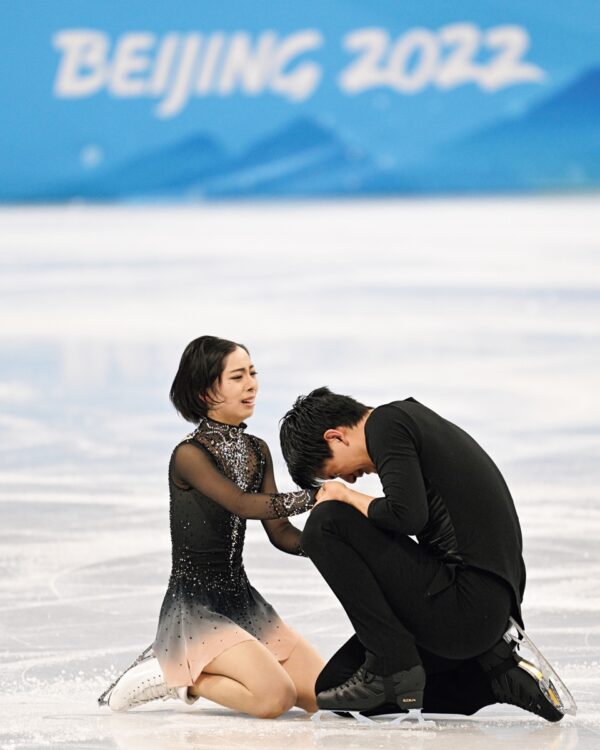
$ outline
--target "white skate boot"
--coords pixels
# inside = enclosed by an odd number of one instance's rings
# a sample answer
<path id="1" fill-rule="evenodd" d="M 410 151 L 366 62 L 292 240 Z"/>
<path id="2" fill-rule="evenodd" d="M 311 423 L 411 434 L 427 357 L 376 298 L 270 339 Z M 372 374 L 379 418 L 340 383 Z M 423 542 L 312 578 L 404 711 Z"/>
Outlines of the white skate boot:
<path id="1" fill-rule="evenodd" d="M 123 712 L 157 699 L 171 699 L 181 700 L 190 705 L 196 702 L 197 698 L 189 697 L 187 686 L 177 687 L 168 687 L 165 681 L 157 659 L 147 654 L 149 650 L 148 648 L 131 666 L 127 668 L 102 696 L 98 699 L 99 705 L 107 705 L 114 711 Z"/>

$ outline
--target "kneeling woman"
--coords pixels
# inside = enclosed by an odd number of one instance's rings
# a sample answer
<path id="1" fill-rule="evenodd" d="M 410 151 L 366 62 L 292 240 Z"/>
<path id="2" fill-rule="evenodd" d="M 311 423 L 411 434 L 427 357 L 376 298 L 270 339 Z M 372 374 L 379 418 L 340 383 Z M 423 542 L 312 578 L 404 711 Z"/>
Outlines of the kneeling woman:
<path id="1" fill-rule="evenodd" d="M 301 556 L 300 532 L 286 518 L 306 511 L 314 504 L 314 491 L 277 493 L 269 449 L 264 441 L 247 433 L 245 419 L 252 415 L 258 387 L 257 375 L 245 346 L 210 336 L 201 336 L 186 347 L 171 389 L 171 400 L 180 414 L 198 427 L 173 449 L 169 470 L 172 571 L 160 613 L 156 639 L 98 700 L 116 711 L 123 711 L 158 698 L 175 698 L 191 704 L 201 696 L 232 709 L 263 718 L 275 717 L 296 705 L 312 713 L 317 710 L 314 685 L 324 663 L 317 651 L 279 617 L 274 609 L 248 581 L 242 558 L 246 519 L 260 519 L 272 543 L 282 551 Z"/>

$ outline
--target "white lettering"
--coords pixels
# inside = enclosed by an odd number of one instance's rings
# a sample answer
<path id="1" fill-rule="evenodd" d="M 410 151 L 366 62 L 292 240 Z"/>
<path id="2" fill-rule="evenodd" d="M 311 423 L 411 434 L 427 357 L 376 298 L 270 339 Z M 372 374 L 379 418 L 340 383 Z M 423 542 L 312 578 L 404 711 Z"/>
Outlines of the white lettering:
<path id="1" fill-rule="evenodd" d="M 292 35 L 283 40 L 275 56 L 274 74 L 271 83 L 271 90 L 276 93 L 282 94 L 294 101 L 299 101 L 308 98 L 315 90 L 321 78 L 322 72 L 320 65 L 306 61 L 287 73 L 285 69 L 293 60 L 296 56 L 319 48 L 323 42 L 322 34 L 315 30 L 307 30 Z"/>
<path id="2" fill-rule="evenodd" d="M 161 118 L 173 117 L 184 109 L 192 96 L 229 96 L 239 93 L 250 97 L 269 92 L 295 102 L 304 101 L 316 91 L 323 73 L 321 64 L 302 57 L 321 48 L 325 40 L 317 29 L 304 29 L 281 38 L 271 29 L 255 35 L 241 31 L 229 35 L 218 31 L 210 34 L 170 32 L 159 38 L 153 33 L 137 31 L 120 35 L 111 54 L 111 41 L 106 33 L 90 29 L 81 28 L 58 31 L 51 40 L 60 57 L 53 86 L 55 96 L 62 98 L 89 97 L 106 88 L 110 96 L 122 98 L 153 97 L 159 100 L 154 114 Z M 484 91 L 492 92 L 513 85 L 544 80 L 545 70 L 525 60 L 529 45 L 529 34 L 525 28 L 515 25 L 497 26 L 483 31 L 475 23 L 461 22 L 436 29 L 412 28 L 393 40 L 384 28 L 365 28 L 352 30 L 343 39 L 344 48 L 354 55 L 338 76 L 338 84 L 342 92 L 353 96 L 374 88 L 388 88 L 400 94 L 414 94 L 431 87 L 447 91 L 462 85 L 474 84 Z"/>
<path id="3" fill-rule="evenodd" d="M 198 57 L 202 43 L 202 36 L 198 34 L 190 34 L 185 37 L 174 82 L 168 93 L 167 98 L 160 103 L 156 110 L 158 116 L 162 118 L 172 117 L 180 112 L 188 102 L 198 63 Z"/>
<path id="4" fill-rule="evenodd" d="M 70 98 L 90 96 L 100 90 L 105 83 L 107 70 L 106 64 L 109 46 L 109 40 L 107 35 L 101 32 L 81 29 L 73 29 L 59 32 L 53 36 L 53 46 L 62 52 L 53 90 L 55 95 L 62 98 Z"/>
<path id="5" fill-rule="evenodd" d="M 196 93 L 201 95 L 205 95 L 211 91 L 215 86 L 215 82 L 213 79 L 219 58 L 224 46 L 225 38 L 222 33 L 215 33 L 210 36 L 204 50 L 201 67 L 195 89 Z"/>
<path id="6" fill-rule="evenodd" d="M 439 34 L 440 43 L 449 51 L 439 68 L 435 77 L 435 82 L 438 88 L 445 89 L 452 88 L 462 84 L 480 80 L 480 73 L 482 69 L 474 61 L 481 47 L 481 32 L 478 27 L 470 23 L 450 24 L 440 29 Z"/>
<path id="7" fill-rule="evenodd" d="M 486 34 L 484 41 L 486 46 L 497 51 L 497 55 L 493 58 L 483 71 L 482 80 L 483 87 L 488 90 L 494 91 L 514 83 L 538 82 L 543 80 L 546 74 L 541 68 L 522 59 L 529 48 L 529 35 L 526 30 L 518 26 L 500 26 L 489 30 Z"/>
<path id="8" fill-rule="evenodd" d="M 400 92 L 412 93 L 423 89 L 431 80 L 435 73 L 438 60 L 438 43 L 433 33 L 426 29 L 413 29 L 398 40 L 392 50 L 389 62 L 390 84 Z M 416 63 L 409 71 L 409 61 L 416 52 L 418 59 Z"/>
<path id="9" fill-rule="evenodd" d="M 251 51 L 252 40 L 249 34 L 243 33 L 235 34 L 231 39 L 217 90 L 220 95 L 225 95 L 233 92 L 238 87 L 249 95 L 257 95 L 263 90 L 267 82 L 274 50 L 277 43 L 277 36 L 272 32 L 265 32 L 259 37 L 255 52 Z"/>
<path id="10" fill-rule="evenodd" d="M 172 70 L 175 57 L 180 40 L 178 34 L 174 33 L 169 33 L 164 38 L 159 48 L 157 58 L 151 79 L 148 85 L 148 93 L 153 96 L 159 96 L 165 93 L 173 70 Z"/>
<path id="11" fill-rule="evenodd" d="M 365 28 L 349 34 L 344 38 L 344 47 L 350 51 L 359 53 L 356 58 L 340 75 L 338 80 L 341 88 L 348 93 L 358 93 L 368 88 L 388 84 L 388 78 L 387 71 L 384 64 L 384 60 L 390 40 L 387 32 L 379 28 Z"/>
<path id="12" fill-rule="evenodd" d="M 149 33 L 132 33 L 122 36 L 118 42 L 113 57 L 112 74 L 110 78 L 109 91 L 116 96 L 123 97 L 130 97 L 143 95 L 146 91 L 148 86 L 148 79 L 133 75 L 147 72 L 151 62 L 147 55 L 148 51 L 155 45 L 156 39 L 154 35 Z"/>
<path id="13" fill-rule="evenodd" d="M 545 73 L 541 68 L 522 59 L 529 48 L 529 34 L 521 26 L 497 26 L 484 33 L 475 25 L 468 22 L 444 26 L 436 32 L 419 28 L 410 30 L 391 42 L 385 29 L 367 28 L 352 31 L 344 37 L 344 47 L 358 54 L 338 77 L 340 88 L 348 94 L 356 94 L 377 87 L 387 86 L 401 93 L 416 93 L 433 84 L 445 90 L 472 83 L 487 91 L 494 91 L 514 84 L 544 80 Z M 491 49 L 497 53 L 481 63 L 475 62 L 483 49 Z"/>

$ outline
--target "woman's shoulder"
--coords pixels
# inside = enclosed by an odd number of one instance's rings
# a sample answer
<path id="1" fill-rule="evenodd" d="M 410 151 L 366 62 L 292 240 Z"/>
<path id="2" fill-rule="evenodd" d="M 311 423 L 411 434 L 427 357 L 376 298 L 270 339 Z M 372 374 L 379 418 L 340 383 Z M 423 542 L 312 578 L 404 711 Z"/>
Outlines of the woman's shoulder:
<path id="1" fill-rule="evenodd" d="M 198 452 L 212 454 L 210 441 L 209 441 L 196 431 L 192 431 L 185 436 L 176 443 L 172 450 L 171 457 L 171 462 L 177 457 L 186 454 Z"/>
<path id="2" fill-rule="evenodd" d="M 270 455 L 269 447 L 266 441 L 262 438 L 256 435 L 246 433 L 246 437 L 257 447 L 264 456 Z"/>
<path id="3" fill-rule="evenodd" d="M 252 440 L 258 443 L 261 447 L 268 448 L 266 441 L 262 438 L 257 435 L 252 434 L 246 432 L 245 435 Z"/>
<path id="4" fill-rule="evenodd" d="M 202 441 L 202 437 L 193 431 L 180 440 L 173 448 L 169 462 L 168 473 L 170 483 L 177 489 L 188 491 L 194 489 L 188 484 L 183 482 L 181 477 L 191 472 L 206 469 L 210 464 L 220 470 L 218 456 L 207 441 Z"/>

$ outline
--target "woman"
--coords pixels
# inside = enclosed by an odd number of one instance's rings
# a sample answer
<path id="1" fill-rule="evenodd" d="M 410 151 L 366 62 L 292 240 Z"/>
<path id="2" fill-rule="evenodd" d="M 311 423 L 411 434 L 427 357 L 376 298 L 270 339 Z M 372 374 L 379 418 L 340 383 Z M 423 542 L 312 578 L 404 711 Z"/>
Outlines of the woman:
<path id="1" fill-rule="evenodd" d="M 314 503 L 314 491 L 277 492 L 269 449 L 264 441 L 245 432 L 245 420 L 253 414 L 258 387 L 257 374 L 245 346 L 210 336 L 202 336 L 189 343 L 184 352 L 169 395 L 176 409 L 187 420 L 196 424 L 196 429 L 174 448 L 169 467 L 172 572 L 160 613 L 155 641 L 98 700 L 119 712 L 158 698 L 175 698 L 191 704 L 201 696 L 232 709 L 263 718 L 274 718 L 296 705 L 311 713 L 317 710 L 314 685 L 324 663 L 319 654 L 281 618 L 248 581 L 242 559 L 246 519 L 260 519 L 272 543 L 284 552 L 301 555 L 300 532 L 286 518 L 307 511 Z"/>

